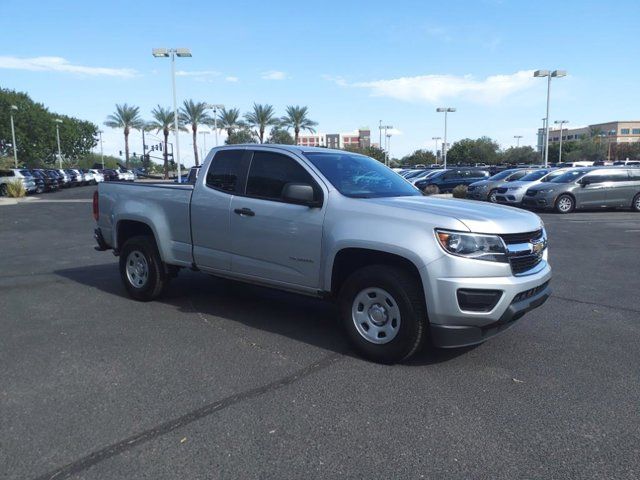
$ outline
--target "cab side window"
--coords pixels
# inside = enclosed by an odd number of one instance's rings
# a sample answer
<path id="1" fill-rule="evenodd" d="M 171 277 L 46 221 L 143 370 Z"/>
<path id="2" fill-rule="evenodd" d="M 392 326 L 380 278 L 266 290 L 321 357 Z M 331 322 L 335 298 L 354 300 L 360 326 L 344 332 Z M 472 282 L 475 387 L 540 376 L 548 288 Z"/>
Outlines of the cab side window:
<path id="1" fill-rule="evenodd" d="M 206 185 L 212 188 L 230 193 L 236 192 L 241 172 L 242 163 L 241 161 L 245 152 L 244 150 L 220 150 L 214 157 L 207 173 L 206 181 Z"/>
<path id="2" fill-rule="evenodd" d="M 277 201 L 283 201 L 282 195 L 284 187 L 288 183 L 303 183 L 312 185 L 317 192 L 319 188 L 312 177 L 298 162 L 288 156 L 277 153 L 262 151 L 255 151 L 252 158 L 248 175 L 246 190 L 246 195 L 254 197 Z"/>

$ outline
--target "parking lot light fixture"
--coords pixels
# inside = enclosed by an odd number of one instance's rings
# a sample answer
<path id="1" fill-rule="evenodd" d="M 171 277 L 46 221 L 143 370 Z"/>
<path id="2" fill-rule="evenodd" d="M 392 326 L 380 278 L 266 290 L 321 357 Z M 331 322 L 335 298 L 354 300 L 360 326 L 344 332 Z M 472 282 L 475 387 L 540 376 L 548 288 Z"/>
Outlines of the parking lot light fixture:
<path id="1" fill-rule="evenodd" d="M 514 135 L 513 138 L 516 139 L 517 143 L 516 148 L 519 148 L 520 140 L 524 137 L 521 135 Z"/>
<path id="2" fill-rule="evenodd" d="M 435 136 L 437 137 L 432 137 L 432 141 L 433 139 L 435 142 L 435 151 L 436 165 L 438 162 L 438 141 L 442 139 L 442 137 L 441 137 Z"/>
<path id="3" fill-rule="evenodd" d="M 11 105 L 10 110 L 10 118 L 12 137 L 12 145 L 14 157 L 15 166 L 16 170 L 18 167 L 17 150 L 17 146 L 15 134 L 14 120 L 13 113 L 19 109 L 16 105 Z"/>
<path id="4" fill-rule="evenodd" d="M 169 49 L 163 48 L 154 48 L 152 51 L 152 55 L 157 58 L 171 58 L 172 85 L 173 93 L 174 126 L 176 154 L 175 160 L 177 168 L 178 182 L 181 183 L 180 151 L 179 146 L 179 124 L 176 94 L 176 84 L 175 61 L 175 57 L 191 57 L 192 55 L 190 50 L 186 48 L 173 48 Z"/>
<path id="5" fill-rule="evenodd" d="M 59 125 L 63 123 L 64 122 L 60 119 L 55 119 L 56 125 L 56 130 L 57 146 L 58 150 L 59 168 L 62 169 L 62 164 L 61 147 L 59 129 Z"/>
<path id="6" fill-rule="evenodd" d="M 208 108 L 212 109 L 214 114 L 213 117 L 214 123 L 215 145 L 217 148 L 218 144 L 218 135 L 217 120 L 218 110 L 223 109 L 225 105 L 219 104 L 210 104 L 209 103 Z"/>
<path id="7" fill-rule="evenodd" d="M 448 113 L 456 112 L 456 108 L 448 107 L 439 107 L 435 110 L 440 113 L 444 113 L 444 132 L 443 149 L 442 147 L 443 153 L 443 166 L 445 170 L 447 167 L 447 149 L 448 151 L 447 144 L 447 119 Z"/>
<path id="8" fill-rule="evenodd" d="M 562 163 L 562 153 L 563 133 L 563 125 L 567 123 L 570 123 L 566 120 L 558 120 L 553 123 L 561 125 L 560 126 L 559 149 L 559 156 L 558 163 Z"/>
<path id="9" fill-rule="evenodd" d="M 102 169 L 104 170 L 105 167 L 104 162 L 103 143 L 102 137 L 103 131 L 104 130 L 100 130 L 98 131 L 100 144 L 101 159 Z"/>
<path id="10" fill-rule="evenodd" d="M 550 98 L 550 94 L 551 78 L 560 78 L 566 76 L 567 72 L 564 70 L 536 70 L 533 76 L 538 78 L 547 77 L 547 90 L 546 113 L 546 118 L 549 119 Z M 544 161 L 545 168 L 548 167 L 548 149 L 549 143 L 548 139 L 549 129 L 549 121 L 547 121 L 545 129 Z"/>

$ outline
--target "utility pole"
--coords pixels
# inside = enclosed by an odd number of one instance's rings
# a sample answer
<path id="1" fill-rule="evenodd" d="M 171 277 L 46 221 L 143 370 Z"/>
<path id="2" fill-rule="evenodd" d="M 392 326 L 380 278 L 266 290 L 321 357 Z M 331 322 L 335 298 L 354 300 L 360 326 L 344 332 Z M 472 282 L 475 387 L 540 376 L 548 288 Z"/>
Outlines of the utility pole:
<path id="1" fill-rule="evenodd" d="M 447 141 L 447 117 L 448 113 L 456 111 L 456 108 L 448 107 L 440 107 L 435 110 L 440 113 L 444 113 L 444 129 L 443 154 L 443 166 L 446 170 L 447 166 L 447 152 L 448 148 Z"/>
<path id="2" fill-rule="evenodd" d="M 438 164 L 438 141 L 442 139 L 442 137 L 432 137 L 432 140 L 435 140 L 435 152 L 436 164 Z"/>
<path id="3" fill-rule="evenodd" d="M 105 167 L 104 165 L 104 161 L 103 144 L 102 135 L 103 131 L 101 130 L 98 131 L 99 135 L 100 144 L 101 160 L 102 167 L 103 171 Z"/>
<path id="4" fill-rule="evenodd" d="M 16 139 L 15 134 L 14 121 L 13 112 L 18 110 L 18 107 L 15 105 L 11 105 L 10 110 L 10 118 L 12 137 L 12 143 L 14 158 L 15 166 L 16 170 L 18 168 L 17 149 Z"/>
<path id="5" fill-rule="evenodd" d="M 56 124 L 56 128 L 57 146 L 58 150 L 59 168 L 62 169 L 62 163 L 61 148 L 59 130 L 59 126 L 62 122 L 63 123 L 61 119 L 55 119 Z"/>

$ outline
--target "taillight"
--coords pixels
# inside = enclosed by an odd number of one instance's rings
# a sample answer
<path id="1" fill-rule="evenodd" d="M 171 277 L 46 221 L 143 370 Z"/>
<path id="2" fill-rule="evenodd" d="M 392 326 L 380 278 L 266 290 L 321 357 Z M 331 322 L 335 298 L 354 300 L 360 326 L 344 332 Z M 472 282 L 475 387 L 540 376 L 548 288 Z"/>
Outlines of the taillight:
<path id="1" fill-rule="evenodd" d="M 99 220 L 99 198 L 98 191 L 96 190 L 93 195 L 93 216 L 96 222 Z"/>

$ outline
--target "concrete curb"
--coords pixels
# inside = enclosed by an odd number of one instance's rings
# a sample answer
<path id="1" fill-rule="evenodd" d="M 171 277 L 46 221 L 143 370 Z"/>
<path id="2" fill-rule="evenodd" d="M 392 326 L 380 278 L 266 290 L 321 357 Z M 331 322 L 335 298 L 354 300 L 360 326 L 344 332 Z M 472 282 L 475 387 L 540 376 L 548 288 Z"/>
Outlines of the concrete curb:
<path id="1" fill-rule="evenodd" d="M 12 198 L 0 198 L 0 206 L 12 205 L 16 205 L 18 202 L 16 199 Z"/>

